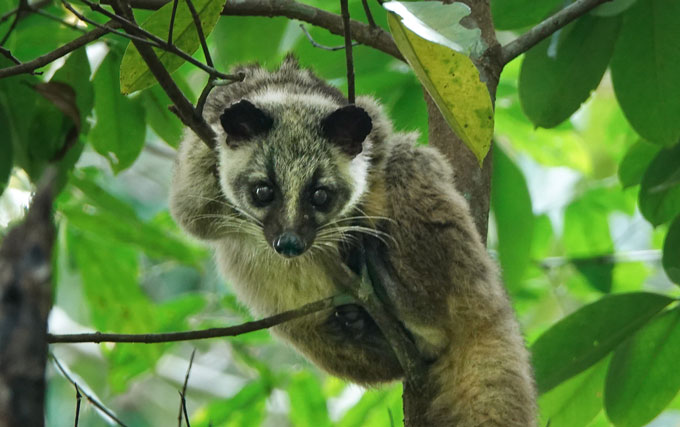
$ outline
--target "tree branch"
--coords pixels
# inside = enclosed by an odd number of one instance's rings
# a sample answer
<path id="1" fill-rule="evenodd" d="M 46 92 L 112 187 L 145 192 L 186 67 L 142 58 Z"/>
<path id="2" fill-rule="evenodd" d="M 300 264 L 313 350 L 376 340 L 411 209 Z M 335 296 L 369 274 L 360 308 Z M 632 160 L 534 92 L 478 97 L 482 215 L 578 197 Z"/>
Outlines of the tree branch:
<path id="1" fill-rule="evenodd" d="M 98 12 L 114 20 L 118 21 L 127 32 L 131 32 L 137 35 L 137 39 L 148 40 L 158 48 L 176 55 L 195 66 L 201 69 L 210 75 L 221 79 L 228 80 L 240 81 L 239 76 L 225 74 L 220 72 L 213 68 L 211 59 L 207 65 L 202 63 L 173 44 L 169 43 L 165 40 L 143 29 L 135 22 L 133 22 L 118 14 L 113 14 L 95 3 L 85 0 L 81 0 L 86 4 L 94 11 Z M 71 8 L 68 8 L 81 19 L 91 23 L 90 21 Z M 206 58 L 210 59 L 209 52 Z M 61 1 L 66 4 L 65 0 Z M 203 36 L 202 40 L 206 40 Z"/>
<path id="2" fill-rule="evenodd" d="M 0 78 L 8 77 L 26 73 L 30 73 L 39 68 L 47 65 L 59 58 L 64 56 L 73 51 L 107 34 L 110 29 L 120 28 L 120 24 L 114 21 L 110 21 L 104 25 L 107 28 L 97 28 L 66 44 L 52 51 L 33 60 L 23 63 L 19 65 L 0 69 Z"/>
<path id="3" fill-rule="evenodd" d="M 214 131 L 205 121 L 202 116 L 198 115 L 194 107 L 178 87 L 167 70 L 161 62 L 152 48 L 144 43 L 138 41 L 132 40 L 132 42 L 146 63 L 149 69 L 173 103 L 177 114 L 181 121 L 195 133 L 210 149 L 214 148 L 216 135 Z M 136 23 L 128 3 L 118 0 L 113 0 L 113 6 L 115 13 L 135 27 L 121 22 L 126 32 L 139 36 L 146 36 Z"/>
<path id="4" fill-rule="evenodd" d="M 343 31 L 345 51 L 347 74 L 348 98 L 350 104 L 355 104 L 355 82 L 353 58 L 352 43 L 350 17 L 348 7 L 348 0 L 340 0 L 343 26 Z"/>
<path id="5" fill-rule="evenodd" d="M 601 4 L 613 0 L 576 0 L 576 1 L 545 20 L 538 24 L 526 33 L 506 45 L 502 48 L 501 59 L 501 63 L 504 65 L 523 53 L 527 51 L 544 39 L 548 37 L 558 30 Z"/>
<path id="6" fill-rule="evenodd" d="M 124 427 L 127 426 L 108 409 L 108 408 L 77 385 L 77 382 L 73 379 L 55 356 L 51 355 L 52 359 L 59 370 L 62 374 L 76 389 L 77 395 L 81 394 L 86 397 L 88 401 L 100 411 L 114 421 L 120 426 Z M 76 423 L 78 419 L 76 415 Z"/>
<path id="7" fill-rule="evenodd" d="M 309 23 L 326 29 L 333 34 L 341 36 L 344 34 L 341 16 L 292 0 L 243 0 L 236 2 L 227 2 L 222 12 L 223 15 L 234 16 L 257 16 L 270 17 L 281 16 Z M 364 45 L 369 46 L 388 54 L 400 60 L 404 60 L 389 33 L 379 27 L 372 28 L 368 25 L 355 20 L 351 20 L 351 33 L 353 39 Z M 130 5 L 135 8 L 146 9 L 157 9 L 166 4 L 168 0 L 131 0 Z M 113 0 L 104 0 L 105 4 Z"/>
<path id="8" fill-rule="evenodd" d="M 148 334 L 126 334 L 104 333 L 99 332 L 78 334 L 47 334 L 47 343 L 78 343 L 91 342 L 95 343 L 108 342 L 141 343 L 158 343 L 182 341 L 234 336 L 268 328 L 309 314 L 340 305 L 349 303 L 353 300 L 344 294 L 309 303 L 299 308 L 287 311 L 262 319 L 230 327 L 216 328 L 183 332 Z"/>

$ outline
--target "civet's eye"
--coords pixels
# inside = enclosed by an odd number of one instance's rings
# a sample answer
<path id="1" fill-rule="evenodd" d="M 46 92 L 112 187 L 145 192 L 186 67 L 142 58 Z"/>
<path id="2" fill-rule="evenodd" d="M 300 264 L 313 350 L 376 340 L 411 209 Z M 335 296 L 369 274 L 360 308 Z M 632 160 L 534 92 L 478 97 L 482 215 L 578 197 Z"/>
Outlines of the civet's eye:
<path id="1" fill-rule="evenodd" d="M 273 201 L 274 197 L 274 189 L 270 185 L 266 184 L 259 184 L 255 186 L 253 192 L 253 196 L 256 202 L 261 205 L 266 205 Z"/>
<path id="2" fill-rule="evenodd" d="M 329 198 L 329 194 L 327 190 L 323 188 L 318 188 L 313 192 L 311 201 L 314 206 L 318 208 L 323 208 L 328 204 Z"/>

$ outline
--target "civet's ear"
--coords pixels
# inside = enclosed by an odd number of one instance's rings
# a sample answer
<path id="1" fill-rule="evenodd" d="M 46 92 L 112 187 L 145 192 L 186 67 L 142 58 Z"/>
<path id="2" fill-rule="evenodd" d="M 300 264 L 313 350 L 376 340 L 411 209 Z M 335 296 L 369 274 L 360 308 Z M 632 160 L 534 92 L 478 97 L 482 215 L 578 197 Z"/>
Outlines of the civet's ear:
<path id="1" fill-rule="evenodd" d="M 259 109 L 247 100 L 242 100 L 225 109 L 220 118 L 221 123 L 227 135 L 227 145 L 233 148 L 238 146 L 240 142 L 246 141 L 258 135 L 265 134 L 272 128 L 273 120 L 266 113 Z"/>
<path id="2" fill-rule="evenodd" d="M 365 139 L 372 129 L 372 121 L 369 115 L 361 108 L 353 105 L 349 105 L 338 109 L 322 120 L 321 125 L 323 135 L 333 143 L 340 147 L 345 153 L 353 157 L 359 154 L 362 150 L 362 144 Z"/>

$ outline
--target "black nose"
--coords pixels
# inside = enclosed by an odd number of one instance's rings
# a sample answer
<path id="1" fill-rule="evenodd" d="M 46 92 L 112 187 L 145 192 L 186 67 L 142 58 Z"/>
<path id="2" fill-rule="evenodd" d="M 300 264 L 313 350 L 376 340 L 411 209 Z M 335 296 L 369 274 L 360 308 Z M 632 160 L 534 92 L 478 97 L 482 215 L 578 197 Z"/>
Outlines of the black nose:
<path id="1" fill-rule="evenodd" d="M 300 237 L 295 233 L 290 231 L 286 231 L 279 236 L 274 242 L 274 248 L 278 253 L 287 257 L 294 257 L 300 255 L 304 252 L 305 247 L 304 243 Z"/>

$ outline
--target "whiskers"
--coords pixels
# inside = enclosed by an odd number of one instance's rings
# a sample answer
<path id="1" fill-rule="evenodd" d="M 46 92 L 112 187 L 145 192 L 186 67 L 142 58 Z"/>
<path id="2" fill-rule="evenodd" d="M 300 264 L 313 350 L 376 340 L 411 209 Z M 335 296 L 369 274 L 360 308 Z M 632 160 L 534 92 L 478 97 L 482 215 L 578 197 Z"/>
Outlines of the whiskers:
<path id="1" fill-rule="evenodd" d="M 337 254 L 339 246 L 345 243 L 355 243 L 359 242 L 361 234 L 373 237 L 379 240 L 388 247 L 392 243 L 396 243 L 393 237 L 388 234 L 373 227 L 380 221 L 386 221 L 395 222 L 391 218 L 380 216 L 359 215 L 359 216 L 344 217 L 328 223 L 318 229 L 316 238 L 313 247 L 318 246 L 320 251 L 331 251 Z M 371 226 L 359 225 L 359 220 L 360 221 Z"/>
<path id="2" fill-rule="evenodd" d="M 223 212 L 199 214 L 192 217 L 189 224 L 204 220 L 208 220 L 214 222 L 214 228 L 218 235 L 235 234 L 241 234 L 248 235 L 258 238 L 255 240 L 262 240 L 263 230 L 263 224 L 258 218 L 231 203 L 226 200 L 196 195 L 190 195 L 189 197 L 195 198 L 203 202 L 211 202 L 216 203 L 224 207 Z"/>

